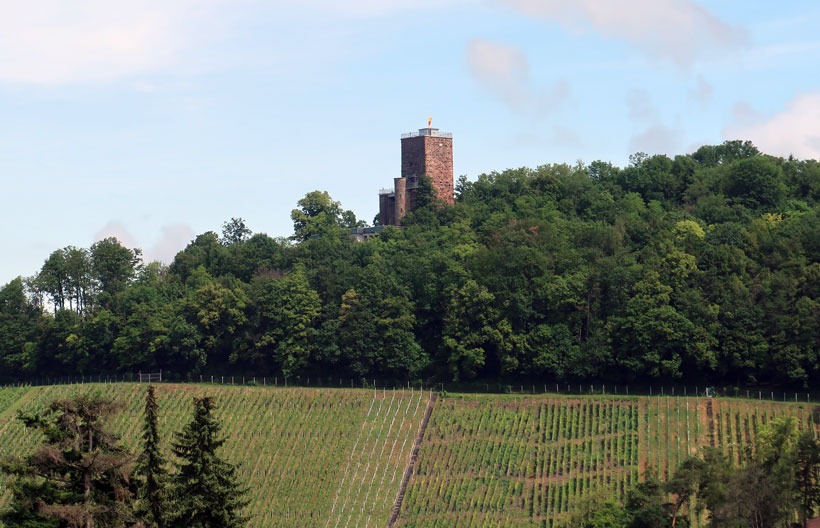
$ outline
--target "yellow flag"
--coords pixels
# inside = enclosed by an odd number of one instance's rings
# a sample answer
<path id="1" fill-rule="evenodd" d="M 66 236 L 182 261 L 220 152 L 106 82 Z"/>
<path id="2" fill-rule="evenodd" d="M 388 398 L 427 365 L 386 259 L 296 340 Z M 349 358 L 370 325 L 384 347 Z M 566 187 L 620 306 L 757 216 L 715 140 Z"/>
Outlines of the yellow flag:
<path id="1" fill-rule="evenodd" d="M 428 117 L 428 129 L 431 126 L 432 118 L 433 117 Z"/>

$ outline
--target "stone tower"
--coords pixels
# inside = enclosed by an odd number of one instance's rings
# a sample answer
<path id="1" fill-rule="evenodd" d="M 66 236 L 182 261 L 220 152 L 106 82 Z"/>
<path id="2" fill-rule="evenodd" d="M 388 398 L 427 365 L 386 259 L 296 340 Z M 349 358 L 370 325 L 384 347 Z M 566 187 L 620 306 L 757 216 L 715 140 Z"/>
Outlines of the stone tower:
<path id="1" fill-rule="evenodd" d="M 421 128 L 417 133 L 403 134 L 401 138 L 401 177 L 394 179 L 394 189 L 383 189 L 380 193 L 380 217 L 382 225 L 399 225 L 405 214 L 415 208 L 415 195 L 421 175 L 425 175 L 429 177 L 438 198 L 448 204 L 454 204 L 453 144 L 452 134 L 439 132 L 439 128 Z"/>

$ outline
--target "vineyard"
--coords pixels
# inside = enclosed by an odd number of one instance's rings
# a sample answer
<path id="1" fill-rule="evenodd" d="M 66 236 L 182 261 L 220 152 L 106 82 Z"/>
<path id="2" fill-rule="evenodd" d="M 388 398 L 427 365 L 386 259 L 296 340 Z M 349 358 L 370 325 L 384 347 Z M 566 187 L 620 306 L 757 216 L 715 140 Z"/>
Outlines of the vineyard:
<path id="1" fill-rule="evenodd" d="M 749 453 L 760 426 L 783 414 L 793 414 L 801 424 L 819 430 L 808 404 L 761 403 L 737 400 L 706 400 L 695 397 L 603 397 L 565 398 L 555 397 L 465 396 L 438 400 L 419 453 L 417 469 L 409 485 L 397 527 L 530 527 L 557 526 L 586 493 L 604 488 L 612 497 L 620 497 L 647 472 L 664 479 L 687 454 L 696 454 L 702 446 L 716 446 L 740 464 Z M 700 523 L 693 513 L 689 519 L 694 527 Z"/>
<path id="2" fill-rule="evenodd" d="M 396 527 L 552 527 L 560 524 L 584 496 L 598 489 L 619 498 L 647 472 L 664 480 L 688 454 L 695 454 L 704 446 L 716 446 L 740 465 L 747 459 L 761 427 L 781 415 L 794 415 L 802 426 L 819 431 L 815 405 L 690 397 L 458 395 L 431 400 L 429 392 L 180 385 L 162 384 L 157 389 L 163 435 L 167 442 L 189 418 L 191 395 L 214 395 L 219 405 L 217 414 L 228 437 L 224 455 L 239 466 L 240 481 L 249 483 L 251 526 L 287 526 L 341 528 L 387 527 L 397 498 L 402 497 Z M 35 411 L 55 399 L 96 388 L 126 405 L 112 424 L 127 446 L 137 449 L 144 401 L 144 385 L 130 384 L 93 385 L 0 389 L 0 456 L 25 454 L 41 440 L 14 419 L 17 410 Z M 428 405 L 433 407 L 405 493 L 399 491 Z M 0 481 L 0 508 L 8 501 L 8 489 Z M 698 526 L 701 520 L 690 514 L 691 525 Z"/>
<path id="3" fill-rule="evenodd" d="M 251 501 L 246 511 L 252 518 L 250 526 L 291 526 L 341 528 L 384 526 L 392 511 L 396 496 L 430 393 L 403 391 L 284 389 L 203 386 L 161 385 L 157 390 L 163 436 L 170 441 L 172 431 L 179 431 L 190 416 L 190 396 L 207 394 L 216 397 L 219 408 L 217 412 L 228 438 L 224 448 L 226 457 L 239 465 L 239 481 L 249 483 Z M 0 390 L 0 456 L 24 454 L 41 441 L 14 418 L 15 413 L 2 411 L 26 399 L 19 407 L 26 411 L 36 410 L 56 398 L 65 398 L 81 390 L 98 389 L 124 403 L 127 407 L 113 420 L 112 427 L 130 448 L 137 448 L 141 425 L 145 385 L 117 384 Z M 8 491 L 0 481 L 0 508 L 8 499 Z"/>

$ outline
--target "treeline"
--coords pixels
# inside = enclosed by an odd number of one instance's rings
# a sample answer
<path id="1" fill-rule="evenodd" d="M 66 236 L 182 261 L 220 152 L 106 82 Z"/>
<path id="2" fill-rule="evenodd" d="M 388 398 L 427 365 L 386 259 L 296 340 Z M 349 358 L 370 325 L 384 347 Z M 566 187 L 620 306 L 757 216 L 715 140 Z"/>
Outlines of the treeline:
<path id="1" fill-rule="evenodd" d="M 225 223 L 222 234 L 201 233 L 169 266 L 141 263 L 139 254 L 108 238 L 87 249 L 55 250 L 34 278 L 14 280 L 0 290 L 0 376 L 11 379 L 39 376 L 165 370 L 179 376 L 228 373 L 311 378 L 361 377 L 394 380 L 548 379 L 616 382 L 672 380 L 735 384 L 770 383 L 805 389 L 820 371 L 820 163 L 764 156 L 749 142 L 732 141 L 677 157 L 634 155 L 626 168 L 602 162 L 515 169 L 457 181 L 455 206 L 436 204 L 428 181 L 419 189 L 417 210 L 407 216 L 402 230 L 387 226 L 381 236 L 359 244 L 344 233 L 359 221 L 324 192 L 310 192 L 292 213 L 295 234 L 287 240 L 251 233 L 240 218 Z"/>

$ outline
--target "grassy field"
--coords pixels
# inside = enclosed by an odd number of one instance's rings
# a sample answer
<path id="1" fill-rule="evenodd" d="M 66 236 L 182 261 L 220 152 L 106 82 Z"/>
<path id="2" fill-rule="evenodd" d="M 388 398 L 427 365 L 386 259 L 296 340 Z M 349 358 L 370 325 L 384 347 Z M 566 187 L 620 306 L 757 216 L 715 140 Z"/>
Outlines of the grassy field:
<path id="1" fill-rule="evenodd" d="M 618 498 L 648 472 L 664 479 L 683 458 L 711 444 L 742 464 L 762 426 L 780 415 L 794 415 L 802 426 L 819 432 L 813 404 L 760 402 L 747 400 L 672 397 L 453 395 L 436 400 L 404 498 L 396 527 L 522 527 L 559 525 L 582 496 L 602 488 Z M 252 526 L 387 527 L 429 400 L 429 392 L 182 385 L 164 384 L 157 387 L 165 439 L 188 420 L 191 395 L 215 395 L 220 406 L 218 414 L 229 437 L 224 454 L 240 466 L 240 477 L 250 485 Z M 0 389 L 0 456 L 26 454 L 40 440 L 14 420 L 17 410 L 35 411 L 51 400 L 97 389 L 127 405 L 112 424 L 126 445 L 136 449 L 141 425 L 144 386 L 133 384 L 96 385 Z M 9 499 L 7 489 L 0 481 L 0 506 Z"/>

